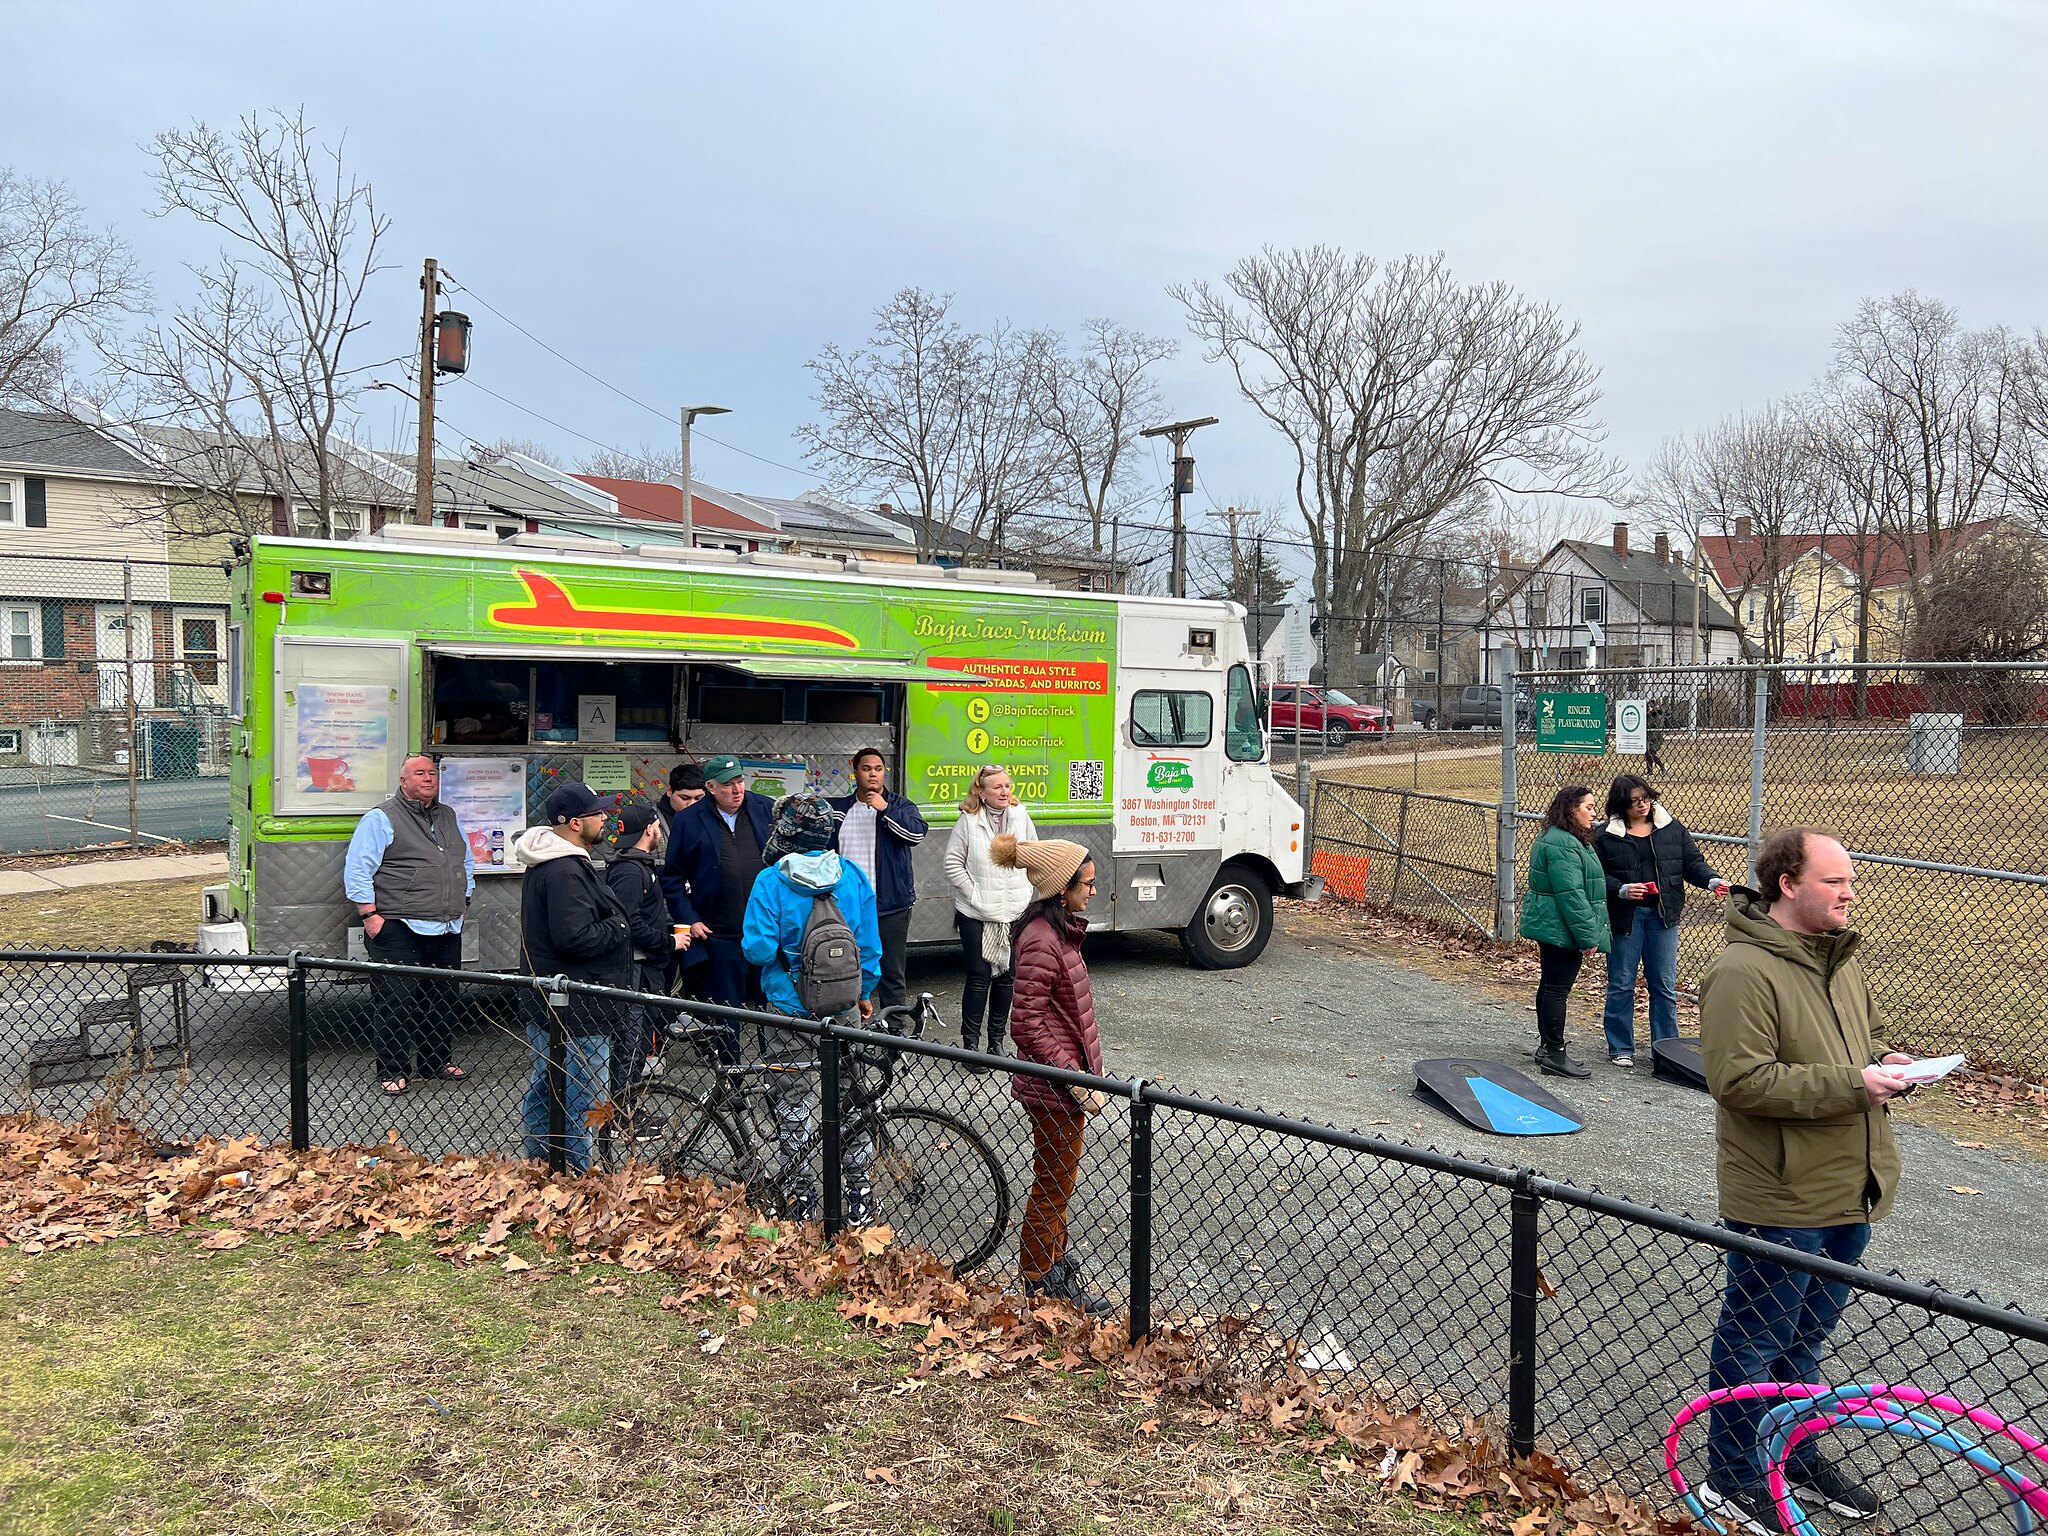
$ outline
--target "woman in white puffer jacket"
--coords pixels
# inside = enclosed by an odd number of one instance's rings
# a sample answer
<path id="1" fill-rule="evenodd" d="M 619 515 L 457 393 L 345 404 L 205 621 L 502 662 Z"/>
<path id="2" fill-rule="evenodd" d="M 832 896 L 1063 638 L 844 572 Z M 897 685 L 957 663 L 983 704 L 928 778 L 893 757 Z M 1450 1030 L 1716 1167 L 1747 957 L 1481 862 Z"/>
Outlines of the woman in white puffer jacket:
<path id="1" fill-rule="evenodd" d="M 995 865 L 990 856 L 990 843 L 1004 832 L 1028 841 L 1039 836 L 1027 811 L 1017 803 L 1010 773 L 999 765 L 983 765 L 970 784 L 948 842 L 943 866 L 955 894 L 956 920 L 967 973 L 963 994 L 962 1047 L 979 1049 L 985 1015 L 989 1052 L 1000 1055 L 1010 1016 L 1014 978 L 1011 966 L 1011 927 L 1033 899 L 1027 872 Z"/>

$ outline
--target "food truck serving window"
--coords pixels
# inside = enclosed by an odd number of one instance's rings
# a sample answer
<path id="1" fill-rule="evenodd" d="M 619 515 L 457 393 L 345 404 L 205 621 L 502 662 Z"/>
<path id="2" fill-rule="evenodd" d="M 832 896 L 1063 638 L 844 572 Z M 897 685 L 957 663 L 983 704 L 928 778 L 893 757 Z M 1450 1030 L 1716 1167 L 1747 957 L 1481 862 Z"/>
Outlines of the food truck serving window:
<path id="1" fill-rule="evenodd" d="M 328 814 L 361 812 L 393 794 L 408 738 L 407 650 L 404 642 L 281 635 L 277 639 L 274 716 L 276 736 L 273 758 L 273 807 L 278 814 Z"/>

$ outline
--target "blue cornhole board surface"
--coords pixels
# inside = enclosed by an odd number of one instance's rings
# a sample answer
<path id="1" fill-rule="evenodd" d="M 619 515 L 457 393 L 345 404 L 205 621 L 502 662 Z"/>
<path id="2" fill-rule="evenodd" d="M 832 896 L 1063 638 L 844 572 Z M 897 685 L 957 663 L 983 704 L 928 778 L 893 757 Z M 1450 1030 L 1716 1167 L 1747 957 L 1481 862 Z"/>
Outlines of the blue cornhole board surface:
<path id="1" fill-rule="evenodd" d="M 1456 1058 L 1423 1060 L 1415 1064 L 1416 1093 L 1477 1129 L 1497 1135 L 1526 1136 L 1570 1134 L 1583 1129 L 1583 1123 L 1573 1111 L 1521 1073 L 1500 1062 Z"/>

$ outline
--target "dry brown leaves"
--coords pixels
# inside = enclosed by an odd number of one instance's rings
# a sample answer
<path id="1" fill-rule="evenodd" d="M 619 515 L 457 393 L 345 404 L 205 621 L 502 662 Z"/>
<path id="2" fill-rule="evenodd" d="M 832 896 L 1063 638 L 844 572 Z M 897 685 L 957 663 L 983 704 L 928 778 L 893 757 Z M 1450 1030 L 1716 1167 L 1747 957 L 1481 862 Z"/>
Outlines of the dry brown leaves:
<path id="1" fill-rule="evenodd" d="M 27 1117 L 0 1121 L 0 1245 L 30 1256 L 140 1233 L 195 1232 L 201 1250 L 232 1250 L 257 1232 L 328 1238 L 366 1249 L 390 1237 L 424 1240 L 452 1264 L 490 1264 L 529 1279 L 558 1268 L 595 1263 L 673 1276 L 678 1287 L 661 1305 L 681 1312 L 711 1301 L 733 1308 L 737 1327 L 751 1325 L 766 1299 L 842 1294 L 837 1310 L 854 1324 L 886 1333 L 920 1330 L 910 1391 L 928 1376 L 996 1377 L 1035 1369 L 1102 1371 L 1126 1397 L 1153 1404 L 1163 1392 L 1214 1396 L 1220 1374 L 1216 1342 L 1242 1330 L 1239 1319 L 1200 1319 L 1198 1328 L 1163 1325 L 1134 1348 L 1117 1322 L 1092 1320 L 1064 1303 L 1031 1303 L 988 1282 L 958 1278 L 928 1255 L 898 1247 L 886 1227 L 847 1233 L 827 1248 L 816 1226 L 766 1225 L 731 1192 L 702 1180 L 674 1181 L 641 1171 L 556 1179 L 534 1164 L 490 1157 L 425 1158 L 397 1144 L 297 1154 L 247 1138 L 202 1142 L 167 1157 L 130 1124 L 104 1118 L 73 1125 Z M 1588 1492 L 1545 1455 L 1515 1463 L 1481 1424 L 1455 1435 L 1362 1395 L 1336 1391 L 1298 1369 L 1195 1411 L 1195 1422 L 1263 1424 L 1279 1449 L 1314 1456 L 1325 1478 L 1364 1476 L 1431 1507 L 1464 1506 L 1488 1527 L 1526 1536 L 1684 1530 L 1615 1494 Z M 601 1272 L 590 1279 L 591 1295 L 615 1294 L 624 1287 Z M 515 1234 L 538 1259 L 510 1251 Z M 869 1479 L 888 1481 L 888 1468 L 868 1468 Z"/>

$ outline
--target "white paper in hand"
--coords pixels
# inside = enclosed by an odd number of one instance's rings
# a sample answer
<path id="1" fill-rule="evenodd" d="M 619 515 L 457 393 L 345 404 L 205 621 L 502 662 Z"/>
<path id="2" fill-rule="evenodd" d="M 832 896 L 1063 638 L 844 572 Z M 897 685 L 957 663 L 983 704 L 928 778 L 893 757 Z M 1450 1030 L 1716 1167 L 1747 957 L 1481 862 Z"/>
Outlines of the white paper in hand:
<path id="1" fill-rule="evenodd" d="M 1918 1087 L 1940 1081 L 1965 1063 L 1966 1057 L 1962 1055 L 1952 1055 L 1943 1057 L 1922 1059 L 1903 1065 L 1894 1064 L 1888 1069 L 1903 1080 Z"/>

